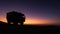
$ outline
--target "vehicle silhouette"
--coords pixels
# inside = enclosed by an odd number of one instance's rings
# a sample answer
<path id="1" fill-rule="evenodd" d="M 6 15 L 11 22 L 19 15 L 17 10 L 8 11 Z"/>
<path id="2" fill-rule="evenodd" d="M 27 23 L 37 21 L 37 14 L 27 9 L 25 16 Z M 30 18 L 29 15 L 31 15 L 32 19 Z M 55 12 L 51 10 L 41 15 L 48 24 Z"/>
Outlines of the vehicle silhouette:
<path id="1" fill-rule="evenodd" d="M 11 22 L 12 22 L 17 25 L 19 22 L 22 26 L 25 21 L 25 15 L 21 13 L 14 11 L 11 12 L 8 12 L 6 18 L 9 25 Z"/>

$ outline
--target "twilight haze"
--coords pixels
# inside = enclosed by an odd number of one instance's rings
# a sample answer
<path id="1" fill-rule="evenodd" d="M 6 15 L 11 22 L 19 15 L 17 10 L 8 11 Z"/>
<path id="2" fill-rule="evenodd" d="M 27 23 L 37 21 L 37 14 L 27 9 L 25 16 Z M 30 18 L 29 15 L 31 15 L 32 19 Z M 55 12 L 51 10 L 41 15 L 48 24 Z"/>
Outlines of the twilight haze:
<path id="1" fill-rule="evenodd" d="M 56 0 L 0 0 L 0 21 L 7 22 L 6 19 L 6 13 L 14 10 L 15 11 L 24 13 L 26 17 L 26 21 L 25 24 L 59 24 L 60 20 L 59 22 L 60 18 L 59 20 L 60 16 L 60 11 L 59 13 L 60 9 L 59 11 L 60 5 L 59 6 L 60 2 Z"/>

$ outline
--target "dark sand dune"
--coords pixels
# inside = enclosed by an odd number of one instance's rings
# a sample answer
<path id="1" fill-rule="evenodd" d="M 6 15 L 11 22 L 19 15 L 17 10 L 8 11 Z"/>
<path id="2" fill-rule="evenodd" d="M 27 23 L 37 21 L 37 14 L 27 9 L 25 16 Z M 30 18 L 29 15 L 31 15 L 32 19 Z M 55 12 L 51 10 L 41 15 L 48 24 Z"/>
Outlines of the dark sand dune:
<path id="1" fill-rule="evenodd" d="M 41 26 L 43 25 L 38 26 L 34 25 L 25 25 L 21 26 L 19 25 L 7 24 L 3 22 L 0 22 L 0 32 L 11 32 L 9 31 L 14 32 L 15 30 L 15 32 L 19 31 L 20 32 L 55 32 L 59 31 L 60 33 L 60 26 L 56 26 L 46 25 Z"/>

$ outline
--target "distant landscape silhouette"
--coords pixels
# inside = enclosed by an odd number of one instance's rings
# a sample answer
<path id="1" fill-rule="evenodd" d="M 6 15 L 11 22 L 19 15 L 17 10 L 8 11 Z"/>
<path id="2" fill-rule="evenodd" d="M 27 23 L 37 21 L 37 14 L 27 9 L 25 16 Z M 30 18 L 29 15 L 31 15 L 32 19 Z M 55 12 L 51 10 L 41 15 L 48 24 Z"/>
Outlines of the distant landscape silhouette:
<path id="1" fill-rule="evenodd" d="M 14 11 L 9 12 L 7 13 L 6 18 L 8 23 L 7 23 L 0 21 L 0 32 L 8 32 L 12 31 L 10 32 L 17 31 L 15 32 L 19 31 L 19 33 L 23 31 L 24 32 L 35 32 L 33 33 L 37 32 L 41 33 L 42 31 L 42 33 L 47 32 L 45 33 L 49 32 L 47 33 L 53 33 L 54 31 L 54 33 L 58 31 L 59 33 L 60 31 L 60 26 L 57 26 L 53 25 L 55 26 L 51 25 L 37 25 L 39 26 L 33 25 L 34 26 L 30 25 L 23 25 L 23 24 L 25 21 L 25 15 L 21 13 Z M 15 24 L 10 24 L 12 22 Z M 19 26 L 18 23 L 21 23 Z M 20 25 L 21 25 L 21 26 L 20 27 Z"/>

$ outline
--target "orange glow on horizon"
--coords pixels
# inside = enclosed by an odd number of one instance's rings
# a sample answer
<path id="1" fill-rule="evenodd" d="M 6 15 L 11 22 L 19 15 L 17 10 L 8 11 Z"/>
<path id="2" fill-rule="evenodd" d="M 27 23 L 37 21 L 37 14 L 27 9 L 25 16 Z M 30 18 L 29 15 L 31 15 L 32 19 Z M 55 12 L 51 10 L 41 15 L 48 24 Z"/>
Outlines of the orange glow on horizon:
<path id="1" fill-rule="evenodd" d="M 50 20 L 44 19 L 46 20 L 42 19 L 39 19 L 33 18 L 29 18 L 25 20 L 27 21 L 23 23 L 26 24 L 32 24 L 30 25 L 35 24 L 51 24 L 55 21 L 52 20 Z M 0 21 L 7 22 L 6 18 L 2 17 L 1 19 L 0 17 Z"/>

